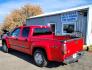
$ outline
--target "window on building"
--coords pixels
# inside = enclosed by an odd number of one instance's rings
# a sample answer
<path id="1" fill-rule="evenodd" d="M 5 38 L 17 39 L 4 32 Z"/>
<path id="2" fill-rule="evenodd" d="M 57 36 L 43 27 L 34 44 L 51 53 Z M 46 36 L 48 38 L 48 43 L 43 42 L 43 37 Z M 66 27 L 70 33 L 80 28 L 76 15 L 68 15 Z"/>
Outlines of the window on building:
<path id="1" fill-rule="evenodd" d="M 22 36 L 23 37 L 28 37 L 30 29 L 29 27 L 25 27 L 24 29 L 23 27 Z"/>
<path id="2" fill-rule="evenodd" d="M 63 24 L 63 33 L 73 33 L 75 30 L 75 25 L 73 24 Z"/>

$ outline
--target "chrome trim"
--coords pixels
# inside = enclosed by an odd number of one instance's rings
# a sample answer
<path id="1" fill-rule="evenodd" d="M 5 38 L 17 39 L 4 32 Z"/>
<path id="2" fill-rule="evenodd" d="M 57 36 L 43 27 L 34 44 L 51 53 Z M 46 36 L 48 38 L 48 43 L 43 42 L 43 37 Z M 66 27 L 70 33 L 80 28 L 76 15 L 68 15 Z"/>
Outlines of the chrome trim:
<path id="1" fill-rule="evenodd" d="M 73 58 L 73 55 L 65 59 L 63 63 L 70 64 L 68 63 L 73 63 L 74 62 L 81 58 L 84 54 L 84 52 L 80 52 L 76 53 L 77 55 L 77 57 L 75 58 Z"/>

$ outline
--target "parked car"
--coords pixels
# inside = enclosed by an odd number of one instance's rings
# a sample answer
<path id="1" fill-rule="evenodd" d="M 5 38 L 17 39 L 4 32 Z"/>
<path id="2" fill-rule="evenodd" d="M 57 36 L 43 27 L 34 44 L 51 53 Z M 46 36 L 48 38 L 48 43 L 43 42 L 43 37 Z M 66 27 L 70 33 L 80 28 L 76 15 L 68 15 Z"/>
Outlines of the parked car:
<path id="1" fill-rule="evenodd" d="M 3 30 L 3 33 L 1 35 L 1 39 L 2 39 L 9 35 L 9 31 L 7 30 Z"/>
<path id="2" fill-rule="evenodd" d="M 69 35 L 57 36 L 52 32 L 50 27 L 46 26 L 21 26 L 16 28 L 7 36 L 8 37 L 3 38 L 2 42 L 3 46 L 2 49 L 3 47 L 3 51 L 7 52 L 10 50 L 8 49 L 13 49 L 33 56 L 35 64 L 39 66 L 47 66 L 49 61 L 55 61 L 59 62 L 68 63 L 78 61 L 78 59 L 82 56 L 84 41 L 85 40 L 81 37 L 76 37 Z"/>

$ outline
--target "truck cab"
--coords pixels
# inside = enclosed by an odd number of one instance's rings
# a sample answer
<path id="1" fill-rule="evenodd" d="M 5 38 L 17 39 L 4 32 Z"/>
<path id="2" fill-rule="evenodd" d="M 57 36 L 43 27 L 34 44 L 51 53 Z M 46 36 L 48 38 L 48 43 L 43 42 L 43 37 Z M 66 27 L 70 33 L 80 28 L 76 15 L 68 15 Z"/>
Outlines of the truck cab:
<path id="1" fill-rule="evenodd" d="M 41 66 L 46 66 L 48 65 L 48 61 L 55 61 L 59 62 L 68 63 L 77 61 L 80 57 L 82 53 L 83 49 L 84 41 L 83 37 L 75 37 L 70 35 L 56 36 L 52 31 L 50 27 L 46 26 L 21 26 L 16 28 L 8 35 L 9 36 L 4 37 L 2 41 L 3 47 L 2 47 L 5 52 L 7 52 L 10 50 L 8 49 L 13 49 L 19 51 L 33 56 L 34 60 L 36 65 Z"/>

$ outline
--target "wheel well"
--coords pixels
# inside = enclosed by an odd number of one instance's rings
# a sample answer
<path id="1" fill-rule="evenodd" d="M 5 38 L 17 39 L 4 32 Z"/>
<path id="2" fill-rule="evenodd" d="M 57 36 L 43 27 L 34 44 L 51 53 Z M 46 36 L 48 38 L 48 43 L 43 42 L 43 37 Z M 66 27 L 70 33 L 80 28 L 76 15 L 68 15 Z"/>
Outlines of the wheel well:
<path id="1" fill-rule="evenodd" d="M 33 53 L 34 55 L 34 52 L 38 49 L 43 51 L 47 59 L 47 57 L 46 50 L 44 48 L 36 47 L 34 48 L 33 49 L 32 55 Z"/>
<path id="2" fill-rule="evenodd" d="M 7 42 L 3 39 L 2 41 L 2 45 Z"/>

